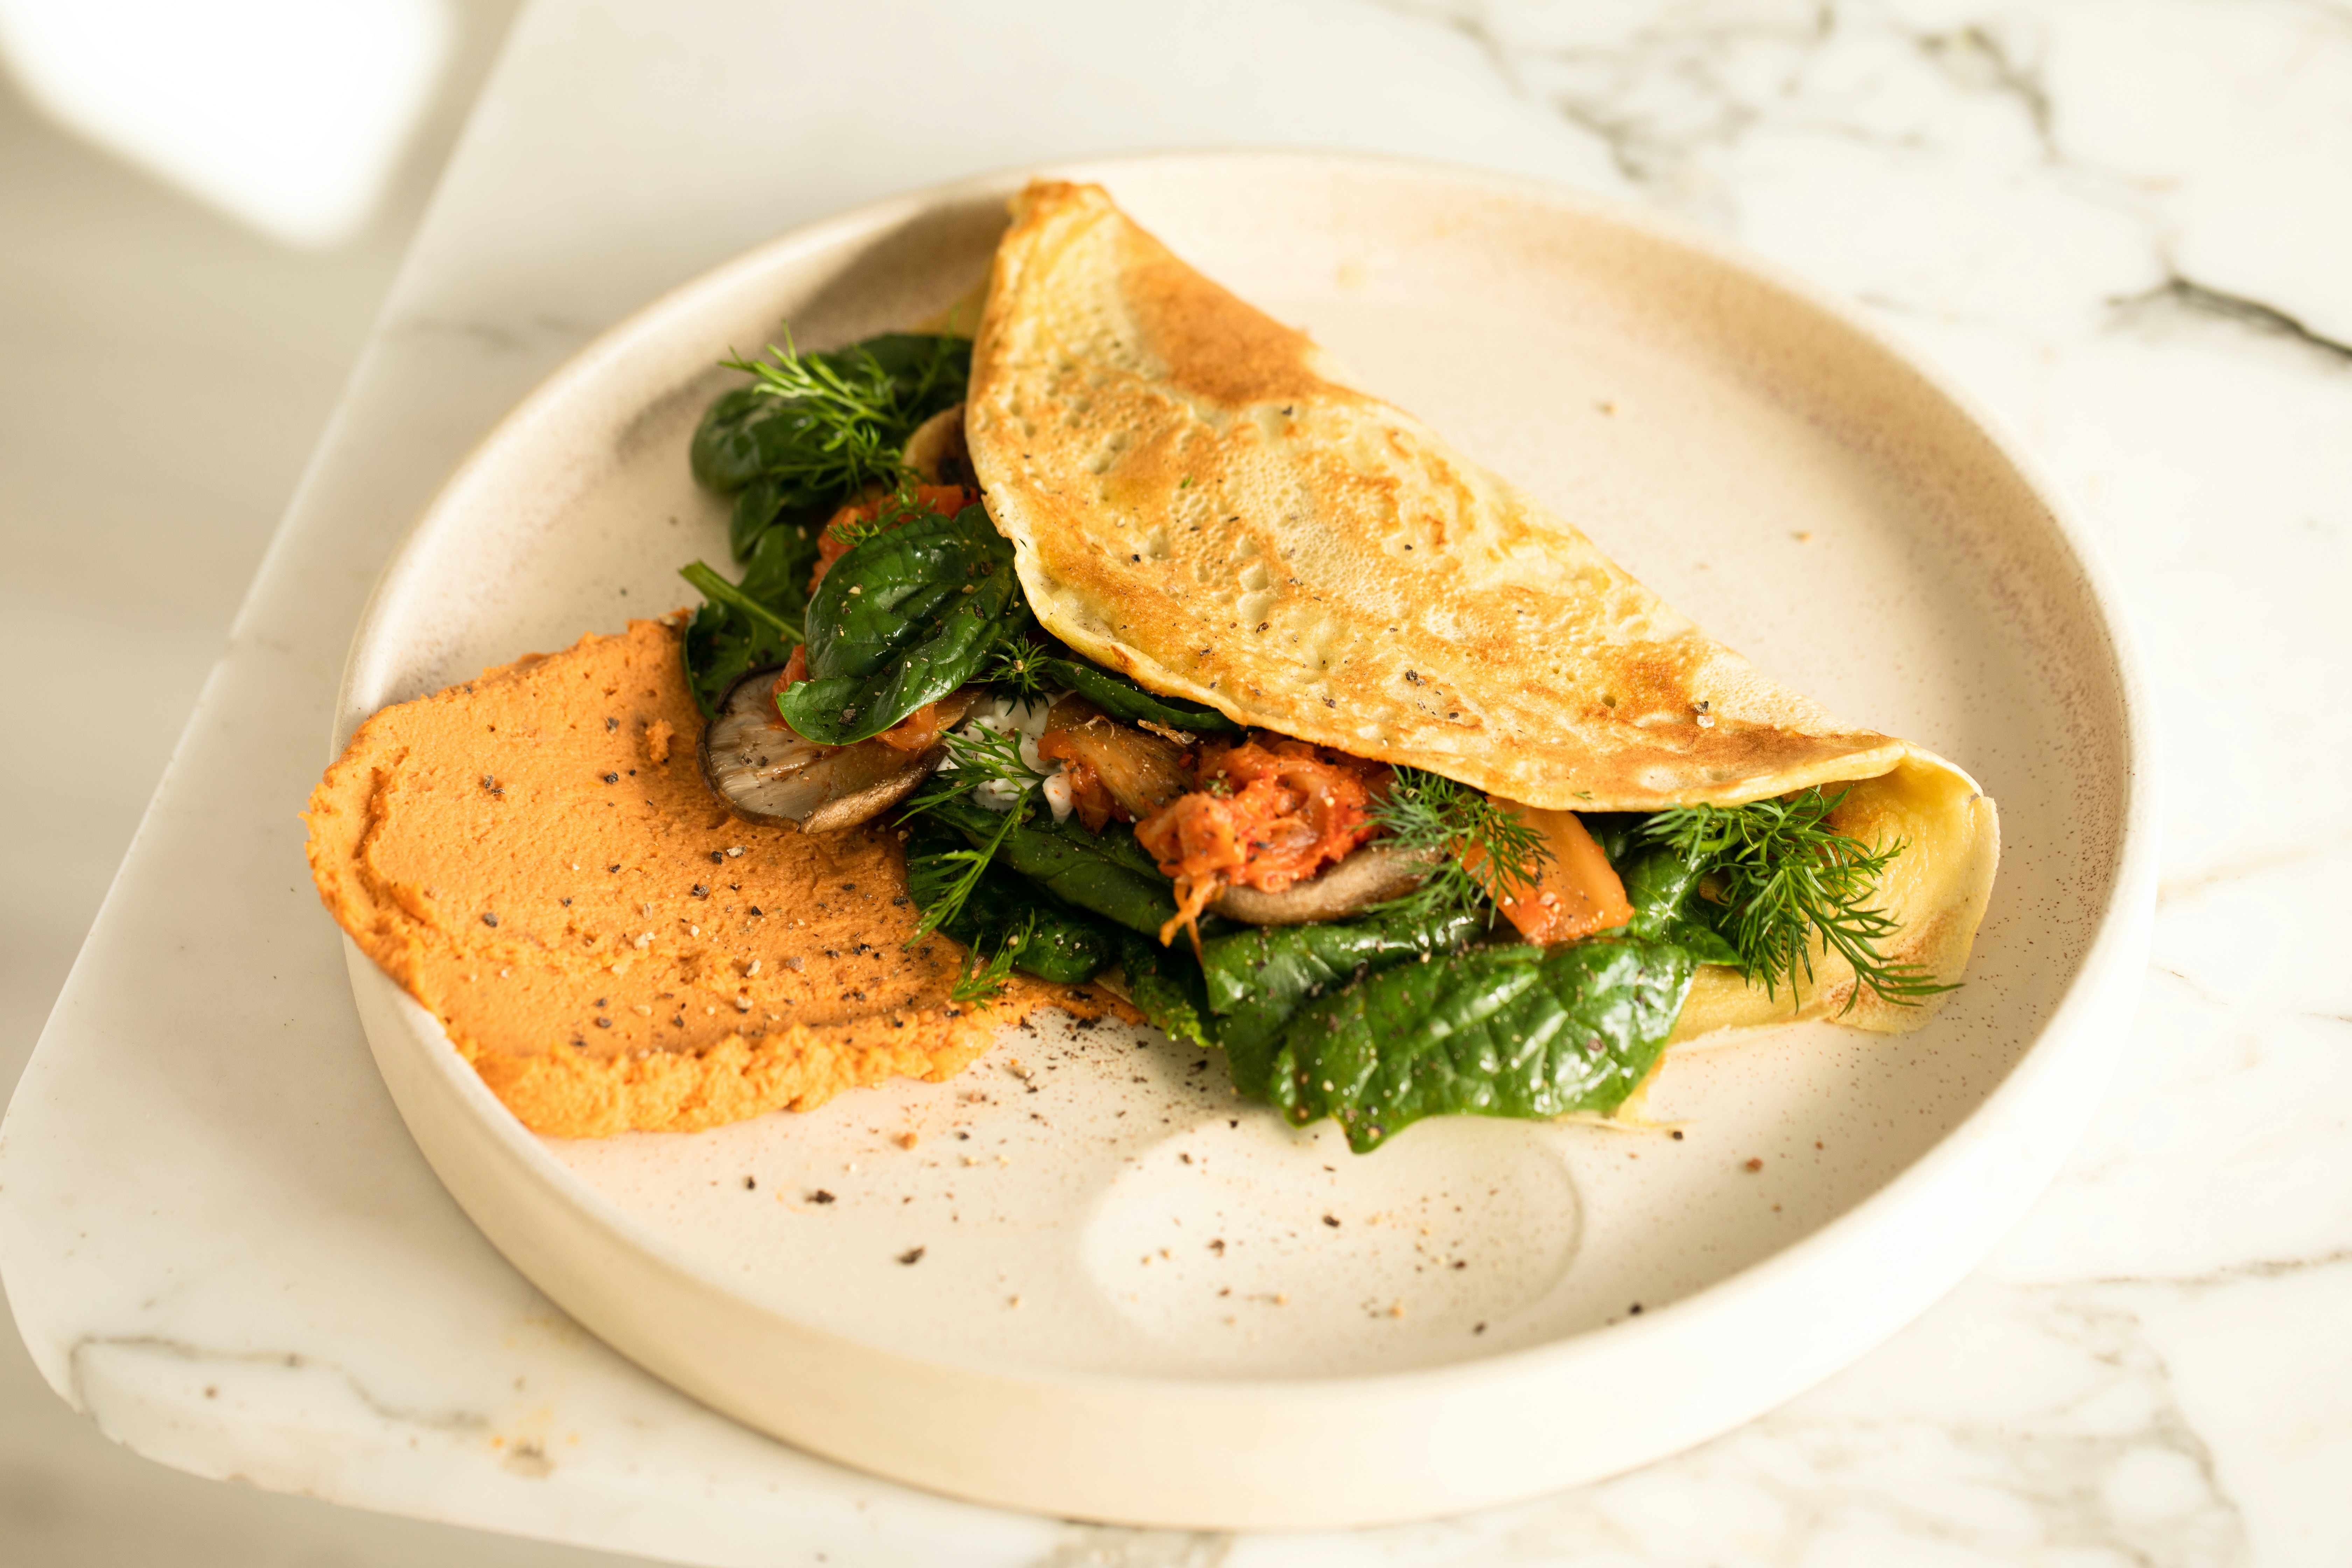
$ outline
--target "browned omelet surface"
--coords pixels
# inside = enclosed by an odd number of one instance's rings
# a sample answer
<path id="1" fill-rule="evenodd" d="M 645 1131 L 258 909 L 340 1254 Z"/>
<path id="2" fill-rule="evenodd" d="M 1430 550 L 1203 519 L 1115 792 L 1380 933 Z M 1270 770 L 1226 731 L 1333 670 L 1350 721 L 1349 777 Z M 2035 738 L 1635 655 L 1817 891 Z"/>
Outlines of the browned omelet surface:
<path id="1" fill-rule="evenodd" d="M 1275 321 L 1172 254 L 1096 185 L 1038 180 L 1021 193 L 996 256 L 976 341 L 965 427 L 974 468 L 1039 621 L 1078 650 L 1160 692 L 1211 704 L 1234 720 L 1390 763 L 1418 765 L 1510 800 L 1559 810 L 1647 812 L 1688 804 L 1739 805 L 1820 785 L 1843 794 L 1835 826 L 1864 841 L 1906 846 L 1880 889 L 1879 906 L 1897 922 L 1885 953 L 1941 982 L 1958 980 L 1987 905 L 2000 852 L 1996 806 L 1963 770 L 1906 742 L 1839 721 L 1811 699 L 1773 680 L 1643 586 L 1580 531 L 1407 413 L 1352 383 L 1307 335 Z M 1887 1032 L 1918 1028 L 1936 1010 L 1861 996 L 1845 960 L 1819 950 L 1801 1007 L 1723 968 L 1701 972 L 1678 1038 L 1819 1015 Z"/>
<path id="2" fill-rule="evenodd" d="M 1156 690 L 1211 704 L 1234 719 L 1372 759 L 1428 768 L 1507 798 L 1558 810 L 1646 810 L 1697 801 L 1728 805 L 1888 771 L 1909 751 L 1899 740 L 1838 721 L 1813 701 L 1773 681 L 1644 588 L 1580 531 L 1396 406 L 1349 384 L 1316 344 L 1198 273 L 1127 216 L 1099 186 L 1038 181 L 1024 191 L 997 255 L 975 347 L 966 431 L 990 511 L 1014 545 L 1024 587 L 1047 630 Z"/>
<path id="3" fill-rule="evenodd" d="M 562 654 L 529 658 L 370 719 L 310 800 L 308 856 L 322 901 L 361 948 L 442 1022 L 453 1044 L 525 1126 L 561 1137 L 709 1127 L 781 1108 L 809 1110 L 845 1089 L 899 1076 L 944 1079 L 984 1052 L 999 1029 L 1046 1004 L 1090 1016 L 1118 1005 L 1101 992 L 1017 978 L 980 1010 L 949 1000 L 964 950 L 936 934 L 907 947 L 916 924 L 896 830 L 878 826 L 815 837 L 735 819 L 706 787 L 695 754 L 701 721 L 685 684 L 672 626 L 641 619 L 618 637 L 590 636 Z"/>

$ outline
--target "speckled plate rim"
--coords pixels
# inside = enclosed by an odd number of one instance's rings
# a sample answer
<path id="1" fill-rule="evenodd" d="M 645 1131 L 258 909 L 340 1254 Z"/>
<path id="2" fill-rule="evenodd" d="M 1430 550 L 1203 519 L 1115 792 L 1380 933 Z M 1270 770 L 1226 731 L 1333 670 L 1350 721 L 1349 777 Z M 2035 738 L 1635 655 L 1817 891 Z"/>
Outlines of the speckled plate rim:
<path id="1" fill-rule="evenodd" d="M 2160 773 L 2154 706 L 2110 572 L 2031 458 L 1961 389 L 1833 295 L 1674 220 L 1530 180 L 1410 160 L 1324 153 L 1220 152 L 1089 161 L 1049 172 L 1114 182 L 1124 170 L 1192 165 L 1230 191 L 1281 163 L 1457 183 L 1622 228 L 1744 275 L 1829 318 L 1906 369 L 1962 416 L 2041 503 L 2049 528 L 2080 571 L 2123 723 L 2116 863 L 2092 942 L 2041 1034 L 1976 1110 L 1894 1180 L 1820 1229 L 1729 1278 L 1638 1319 L 1466 1364 L 1346 1378 L 1190 1381 L 1000 1370 L 894 1351 L 813 1328 L 745 1300 L 670 1240 L 585 1186 L 516 1121 L 450 1046 L 437 1023 L 347 940 L 346 956 L 373 1055 L 420 1150 L 469 1216 L 529 1279 L 622 1353 L 705 1404 L 800 1447 L 901 1481 L 995 1506 L 1136 1524 L 1226 1529 L 1323 1528 L 1402 1521 L 1499 1503 L 1637 1468 L 1742 1424 L 1859 1358 L 1945 1294 L 2024 1213 L 2080 1136 L 2121 1054 L 2148 945 L 2156 892 Z M 338 706 L 338 750 L 396 660 L 383 617 L 417 561 L 417 540 L 463 504 L 508 442 L 552 415 L 711 294 L 952 203 L 1009 194 L 1035 169 L 959 180 L 856 209 L 786 234 L 682 285 L 602 335 L 522 401 L 458 468 L 392 556 L 356 631 Z M 1610 1410 L 1605 1425 L 1563 1415 Z"/>

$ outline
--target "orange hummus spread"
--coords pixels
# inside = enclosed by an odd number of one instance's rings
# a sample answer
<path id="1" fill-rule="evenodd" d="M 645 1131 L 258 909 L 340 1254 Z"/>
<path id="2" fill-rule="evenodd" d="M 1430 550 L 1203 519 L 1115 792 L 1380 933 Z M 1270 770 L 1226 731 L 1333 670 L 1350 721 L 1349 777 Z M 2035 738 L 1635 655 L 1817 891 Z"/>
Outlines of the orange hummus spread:
<path id="1" fill-rule="evenodd" d="M 694 744 L 700 729 L 670 623 L 641 619 L 618 637 L 590 636 L 562 654 L 529 657 L 437 694 L 383 710 L 364 724 L 310 797 L 307 854 L 323 902 L 358 945 L 442 1022 L 452 1043 L 526 1127 L 559 1137 L 704 1128 L 783 1108 L 808 1110 L 844 1089 L 901 1075 L 938 1081 L 968 1066 L 1008 1024 L 1047 1004 L 1091 1017 L 1118 1005 L 1097 988 L 1065 988 L 1019 976 L 981 1007 L 950 1000 L 964 950 L 937 934 L 908 946 L 919 917 L 906 892 L 899 832 L 881 823 L 820 836 L 740 821 L 705 785 Z"/>

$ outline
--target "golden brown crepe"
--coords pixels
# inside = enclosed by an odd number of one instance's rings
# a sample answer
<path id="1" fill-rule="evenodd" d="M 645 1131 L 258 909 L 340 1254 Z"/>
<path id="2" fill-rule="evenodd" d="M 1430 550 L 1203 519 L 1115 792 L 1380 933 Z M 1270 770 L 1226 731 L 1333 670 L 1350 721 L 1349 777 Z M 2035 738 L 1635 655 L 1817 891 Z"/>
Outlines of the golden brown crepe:
<path id="1" fill-rule="evenodd" d="M 1903 924 L 1886 955 L 1957 978 L 1989 896 L 1999 839 L 1993 805 L 1959 769 L 1903 741 L 1839 722 L 1811 700 L 1774 682 L 1643 587 L 1574 527 L 1449 446 L 1413 416 L 1349 382 L 1318 347 L 1199 274 L 1128 218 L 1098 186 L 1038 181 L 1023 193 L 997 256 L 977 337 L 966 419 L 972 462 L 1038 618 L 1055 637 L 1155 690 L 1210 704 L 1235 720 L 1391 763 L 1423 766 L 1510 800 L 1554 809 L 1651 811 L 1684 804 L 1737 805 L 1810 787 L 1858 781 L 1834 821 L 1864 840 L 1906 842 L 1880 900 Z M 1679 1035 L 1789 1016 L 1790 992 L 1772 1002 L 1719 969 L 1702 974 Z M 1867 993 L 1846 1021 L 1890 1030 L 1917 1026 L 1929 1009 L 1887 1006 Z M 1806 1014 L 1844 1007 L 1853 972 L 1832 959 L 1806 994 Z"/>

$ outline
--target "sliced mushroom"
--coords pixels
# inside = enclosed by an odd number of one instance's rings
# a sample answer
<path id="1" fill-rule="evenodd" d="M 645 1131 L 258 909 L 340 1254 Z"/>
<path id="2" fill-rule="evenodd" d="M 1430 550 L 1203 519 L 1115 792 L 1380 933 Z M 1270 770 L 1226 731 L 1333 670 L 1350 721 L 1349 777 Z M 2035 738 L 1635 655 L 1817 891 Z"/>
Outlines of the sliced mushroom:
<path id="1" fill-rule="evenodd" d="M 963 405 L 959 404 L 929 418 L 912 433 L 903 452 L 904 460 L 926 483 L 978 489 L 965 437 Z"/>
<path id="2" fill-rule="evenodd" d="M 1111 801 L 1139 822 L 1187 791 L 1182 767 L 1183 748 L 1160 736 L 1114 721 L 1090 700 L 1073 692 L 1059 698 L 1051 708 L 1038 750 L 1043 758 L 1068 763 L 1076 805 L 1087 827 L 1098 832 L 1108 818 Z"/>
<path id="3" fill-rule="evenodd" d="M 708 784 L 738 814 L 757 823 L 791 823 L 810 833 L 824 833 L 866 822 L 910 795 L 947 757 L 945 745 L 933 745 L 913 755 L 874 738 L 847 747 L 824 746 L 804 740 L 780 721 L 772 694 L 778 669 L 772 668 L 746 676 L 729 689 L 717 718 L 705 727 L 700 748 L 701 766 Z"/>
<path id="4" fill-rule="evenodd" d="M 1365 845 L 1315 877 L 1274 893 L 1229 886 L 1208 907 L 1214 913 L 1254 925 L 1291 925 L 1331 921 L 1355 914 L 1371 906 L 1403 894 L 1425 879 L 1438 854 L 1433 851 L 1408 852 L 1377 841 Z"/>

